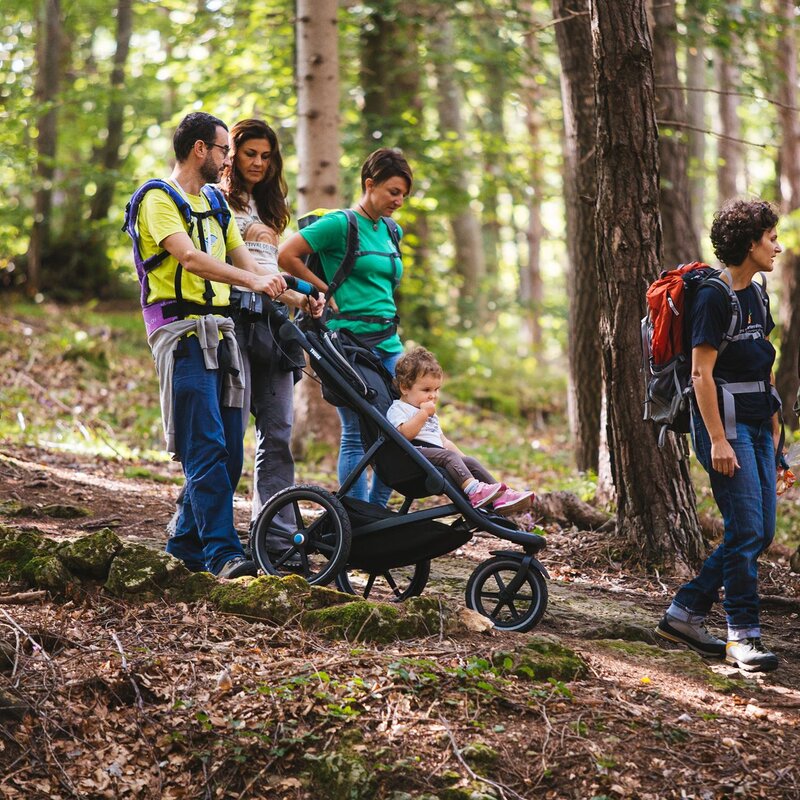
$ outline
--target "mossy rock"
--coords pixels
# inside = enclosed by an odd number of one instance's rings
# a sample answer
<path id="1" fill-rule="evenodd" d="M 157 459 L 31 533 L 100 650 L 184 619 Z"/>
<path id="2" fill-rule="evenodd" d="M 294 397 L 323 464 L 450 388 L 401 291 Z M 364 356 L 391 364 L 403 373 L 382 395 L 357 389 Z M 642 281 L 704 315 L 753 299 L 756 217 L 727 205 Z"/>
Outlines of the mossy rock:
<path id="1" fill-rule="evenodd" d="M 330 752 L 320 756 L 306 755 L 305 758 L 310 765 L 313 784 L 317 792 L 316 796 L 324 800 L 372 800 L 375 796 L 375 781 L 373 768 L 358 755 L 349 750 Z"/>
<path id="2" fill-rule="evenodd" d="M 86 508 L 69 504 L 49 504 L 41 507 L 41 514 L 44 516 L 57 519 L 73 519 L 91 516 L 91 512 Z"/>
<path id="3" fill-rule="evenodd" d="M 35 518 L 48 517 L 58 519 L 72 519 L 90 516 L 90 511 L 85 508 L 68 504 L 49 504 L 41 507 L 29 504 L 24 504 L 16 500 L 9 500 L 0 503 L 0 513 L 12 517 L 24 517 Z"/>
<path id="4" fill-rule="evenodd" d="M 479 781 L 475 781 L 464 787 L 453 787 L 439 790 L 438 795 L 441 800 L 495 800 L 499 796 L 492 787 Z"/>
<path id="5" fill-rule="evenodd" d="M 74 579 L 61 560 L 54 554 L 44 554 L 30 559 L 23 567 L 21 573 L 22 578 L 30 585 L 41 589 L 45 589 L 56 595 L 65 595 Z"/>
<path id="6" fill-rule="evenodd" d="M 239 615 L 247 618 L 268 620 L 277 624 L 284 624 L 302 613 L 304 599 L 308 594 L 308 583 L 297 576 L 280 577 L 268 575 L 252 579 L 243 578 L 218 584 L 211 590 L 209 598 L 216 608 L 222 611 Z"/>
<path id="7" fill-rule="evenodd" d="M 508 673 L 534 681 L 545 681 L 549 679 L 569 681 L 583 677 L 587 674 L 587 666 L 581 657 L 573 650 L 548 637 L 540 636 L 510 651 L 499 651 L 494 653 L 491 658 L 493 665 Z"/>
<path id="8" fill-rule="evenodd" d="M 466 745 L 462 750 L 462 755 L 467 763 L 473 768 L 485 770 L 490 769 L 496 766 L 500 757 L 498 752 L 484 742 L 476 741 Z"/>
<path id="9" fill-rule="evenodd" d="M 136 544 L 125 544 L 113 559 L 105 585 L 106 590 L 119 597 L 136 597 L 140 599 L 151 599 L 162 596 L 167 587 L 182 585 L 191 574 L 182 562 L 165 552 L 157 551 L 145 546 Z"/>
<path id="10" fill-rule="evenodd" d="M 184 602 L 195 602 L 209 598 L 213 590 L 219 586 L 219 580 L 209 572 L 190 573 L 187 578 L 178 585 L 174 587 L 169 587 L 165 592 L 170 598 Z"/>
<path id="11" fill-rule="evenodd" d="M 58 555 L 64 563 L 73 573 L 90 578 L 104 581 L 108 575 L 112 561 L 124 545 L 119 537 L 109 528 L 105 528 L 97 532 L 64 544 L 58 549 Z"/>
<path id="12" fill-rule="evenodd" d="M 642 666 L 643 677 L 653 680 L 652 672 L 666 670 L 677 676 L 696 680 L 721 693 L 729 693 L 741 689 L 745 685 L 741 679 L 732 678 L 713 672 L 698 654 L 688 650 L 668 650 L 641 642 L 633 642 L 617 640 L 597 640 L 595 644 L 625 655 L 632 663 Z M 648 664 L 653 668 L 648 671 Z"/>
<path id="13" fill-rule="evenodd" d="M 71 581 L 71 576 L 56 555 L 56 543 L 36 532 L 1 526 L 0 531 L 0 579 L 4 578 L 22 581 L 31 586 L 48 590 L 57 594 L 63 594 Z"/>

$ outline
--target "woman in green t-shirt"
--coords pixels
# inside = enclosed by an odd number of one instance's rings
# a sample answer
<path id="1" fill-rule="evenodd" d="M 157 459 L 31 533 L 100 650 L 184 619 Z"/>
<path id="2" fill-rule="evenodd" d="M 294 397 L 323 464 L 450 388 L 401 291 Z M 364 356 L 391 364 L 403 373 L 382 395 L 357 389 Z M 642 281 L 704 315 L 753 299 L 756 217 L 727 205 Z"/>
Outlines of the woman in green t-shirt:
<path id="1" fill-rule="evenodd" d="M 347 328 L 373 347 L 391 374 L 402 352 L 402 345 L 397 332 L 397 310 L 393 295 L 402 275 L 402 262 L 385 220 L 402 206 L 412 187 L 413 175 L 410 167 L 400 151 L 393 148 L 382 148 L 370 154 L 362 166 L 361 175 L 362 196 L 353 207 L 358 223 L 359 239 L 357 256 L 353 269 L 333 294 L 329 324 L 332 329 Z M 332 280 L 345 254 L 347 237 L 347 221 L 344 213 L 330 213 L 288 239 L 279 247 L 279 265 L 283 270 L 309 281 L 325 291 L 328 284 L 313 274 L 303 262 L 303 257 L 315 252 L 319 255 L 326 281 Z M 338 408 L 342 426 L 338 471 L 341 484 L 364 455 L 357 414 L 348 408 Z M 362 474 L 349 493 L 353 497 L 385 506 L 392 490 L 373 475 L 372 485 L 368 488 L 366 474 Z"/>

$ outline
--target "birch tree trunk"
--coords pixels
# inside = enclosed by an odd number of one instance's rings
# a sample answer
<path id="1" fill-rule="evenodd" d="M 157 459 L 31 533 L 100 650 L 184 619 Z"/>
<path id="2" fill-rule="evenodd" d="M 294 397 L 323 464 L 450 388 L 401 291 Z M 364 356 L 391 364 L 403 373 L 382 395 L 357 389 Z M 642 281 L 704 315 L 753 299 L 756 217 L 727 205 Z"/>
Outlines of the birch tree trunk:
<path id="1" fill-rule="evenodd" d="M 120 163 L 119 153 L 123 138 L 123 130 L 125 71 L 132 31 L 132 0 L 118 0 L 117 9 L 117 26 L 116 45 L 110 82 L 110 94 L 107 121 L 107 136 L 101 151 L 95 153 L 95 164 L 99 161 L 104 172 L 98 182 L 97 191 L 91 201 L 90 220 L 101 220 L 107 217 L 112 200 L 116 181 L 116 172 Z"/>
<path id="2" fill-rule="evenodd" d="M 340 150 L 339 135 L 339 84 L 337 0 L 297 0 L 296 17 L 298 126 L 296 142 L 299 166 L 297 189 L 299 215 L 318 207 L 337 208 L 342 204 L 339 173 Z M 306 376 L 296 385 L 292 447 L 293 453 L 300 460 L 306 456 L 310 441 L 322 441 L 333 447 L 338 442 L 340 429 L 339 417 L 334 408 L 323 400 L 317 383 Z"/>
<path id="3" fill-rule="evenodd" d="M 688 138 L 685 126 L 688 118 L 684 94 L 680 86 L 676 51 L 677 31 L 674 0 L 649 0 L 653 23 L 653 56 L 656 87 L 656 115 L 659 127 L 658 147 L 660 167 L 660 208 L 662 228 L 662 263 L 668 270 L 681 263 L 688 263 L 699 258 L 700 248 L 693 224 L 693 201 L 688 180 Z"/>
<path id="4" fill-rule="evenodd" d="M 598 279 L 600 294 L 600 322 L 612 473 L 617 495 L 617 529 L 625 539 L 629 553 L 643 564 L 660 567 L 697 565 L 703 546 L 688 466 L 672 436 L 663 450 L 657 448 L 655 427 L 642 420 L 643 389 L 639 366 L 639 320 L 644 310 L 644 287 L 658 275 L 660 243 L 657 134 L 654 106 L 654 83 L 652 49 L 643 0 L 591 0 L 592 44 L 596 81 L 597 137 L 597 195 L 595 215 Z"/>
<path id="5" fill-rule="evenodd" d="M 577 466 L 581 470 L 598 469 L 600 415 L 602 394 L 601 351 L 598 335 L 599 316 L 593 211 L 596 189 L 595 143 L 596 125 L 589 0 L 552 0 L 553 17 L 558 21 L 555 28 L 561 66 L 561 88 L 564 122 L 564 184 L 567 244 L 569 263 L 567 282 L 569 301 L 568 349 L 569 353 L 569 415 Z"/>
<path id="6" fill-rule="evenodd" d="M 26 292 L 31 298 L 37 294 L 40 287 L 43 258 L 51 238 L 52 184 L 55 173 L 58 110 L 57 100 L 61 76 L 60 64 L 63 42 L 63 33 L 60 0 L 40 0 L 38 9 L 36 50 L 37 70 L 35 85 L 35 97 L 41 113 L 36 122 L 38 130 L 36 145 L 37 154 L 35 191 L 33 201 L 34 220 L 32 225 L 27 256 Z"/>

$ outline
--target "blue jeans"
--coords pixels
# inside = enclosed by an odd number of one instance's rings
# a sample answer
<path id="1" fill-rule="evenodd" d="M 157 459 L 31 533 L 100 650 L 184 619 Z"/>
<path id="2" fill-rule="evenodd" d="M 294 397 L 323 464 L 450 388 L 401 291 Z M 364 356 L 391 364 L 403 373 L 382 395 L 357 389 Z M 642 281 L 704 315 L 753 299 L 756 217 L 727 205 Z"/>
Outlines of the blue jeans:
<path id="1" fill-rule="evenodd" d="M 219 370 L 207 370 L 197 337 L 191 336 L 180 341 L 175 353 L 172 385 L 176 441 L 176 454 L 182 465 L 185 477 L 185 489 L 175 532 L 167 542 L 166 551 L 183 561 L 189 569 L 217 572 L 232 558 L 245 555 L 235 530 L 233 518 L 233 494 L 241 474 L 243 459 L 242 430 L 242 409 L 221 406 L 222 374 Z"/>
<path id="2" fill-rule="evenodd" d="M 719 589 L 724 586 L 725 594 L 723 605 L 726 612 L 730 639 L 741 639 L 750 636 L 760 636 L 757 558 L 773 541 L 776 518 L 776 465 L 771 419 L 757 424 L 737 423 L 737 439 L 730 441 L 740 466 L 730 479 L 711 468 L 711 445 L 709 436 L 699 413 L 694 413 L 693 445 L 699 461 L 709 474 L 713 496 L 723 516 L 724 534 L 722 542 L 705 561 L 698 576 L 680 588 L 673 603 L 693 615 L 704 616 L 719 599 Z"/>
<path id="3" fill-rule="evenodd" d="M 365 454 L 362 442 L 358 415 L 349 408 L 338 407 L 341 424 L 341 437 L 338 461 L 338 477 L 340 486 Z M 368 486 L 367 473 L 365 469 L 347 494 L 357 499 L 385 506 L 393 490 L 384 484 L 373 471 L 371 485 Z M 396 364 L 402 353 L 393 353 L 389 354 L 376 350 L 385 368 L 394 376 Z"/>

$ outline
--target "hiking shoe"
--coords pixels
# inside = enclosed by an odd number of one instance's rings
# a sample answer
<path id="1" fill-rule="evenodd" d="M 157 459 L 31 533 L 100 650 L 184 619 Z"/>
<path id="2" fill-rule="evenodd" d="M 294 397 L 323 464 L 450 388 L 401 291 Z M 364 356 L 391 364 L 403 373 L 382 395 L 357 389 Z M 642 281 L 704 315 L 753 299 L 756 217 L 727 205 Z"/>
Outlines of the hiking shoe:
<path id="1" fill-rule="evenodd" d="M 499 496 L 493 504 L 495 511 L 502 515 L 507 515 L 530 507 L 536 494 L 532 491 L 526 491 L 520 492 L 510 489 L 506 489 L 504 493 Z"/>
<path id="2" fill-rule="evenodd" d="M 242 556 L 238 556 L 229 560 L 216 574 L 217 577 L 231 579 L 243 576 L 251 576 L 255 577 L 257 574 L 257 567 L 254 561 L 247 559 Z"/>
<path id="3" fill-rule="evenodd" d="M 678 620 L 666 613 L 655 629 L 655 633 L 662 638 L 675 643 L 684 644 L 704 657 L 717 658 L 724 658 L 726 654 L 726 645 L 724 641 L 713 636 L 708 632 L 703 622 L 693 623 Z"/>
<path id="4" fill-rule="evenodd" d="M 742 640 L 727 641 L 725 661 L 737 667 L 745 671 L 752 672 L 766 672 L 775 670 L 778 666 L 778 658 L 764 646 L 760 637 L 750 637 Z"/>
<path id="5" fill-rule="evenodd" d="M 498 497 L 506 488 L 503 483 L 487 484 L 482 482 L 478 482 L 478 486 L 468 497 L 473 508 L 480 508 L 486 505 Z"/>

